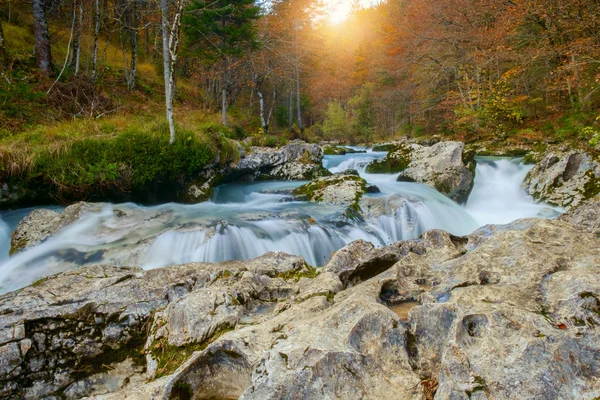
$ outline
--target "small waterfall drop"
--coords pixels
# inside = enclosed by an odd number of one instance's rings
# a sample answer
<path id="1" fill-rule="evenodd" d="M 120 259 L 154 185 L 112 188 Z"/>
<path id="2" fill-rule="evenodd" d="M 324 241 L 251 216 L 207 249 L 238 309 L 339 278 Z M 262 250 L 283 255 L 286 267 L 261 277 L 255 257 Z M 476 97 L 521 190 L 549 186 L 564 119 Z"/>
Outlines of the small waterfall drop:
<path id="1" fill-rule="evenodd" d="M 44 276 L 88 265 L 105 264 L 142 267 L 147 269 L 191 262 L 214 262 L 257 257 L 269 251 L 281 251 L 303 257 L 310 264 L 317 266 L 325 264 L 333 252 L 355 240 L 362 239 L 379 246 L 418 237 L 426 230 L 442 229 L 456 235 L 466 235 L 484 224 L 509 222 L 517 218 L 534 216 L 553 217 L 561 211 L 533 201 L 520 186 L 529 168 L 517 160 L 499 159 L 479 159 L 473 192 L 466 206 L 460 206 L 427 185 L 396 181 L 397 174 L 367 174 L 367 164 L 387 153 L 369 152 L 326 156 L 323 164 L 333 173 L 355 168 L 368 183 L 379 187 L 380 193 L 366 194 L 361 201 L 365 221 L 346 219 L 343 207 L 299 201 L 291 196 L 290 191 L 306 182 L 263 182 L 228 184 L 217 187 L 211 201 L 193 205 L 167 204 L 151 207 L 128 204 L 98 206 L 98 212 L 90 213 L 38 245 L 8 258 L 11 231 L 31 209 L 3 212 L 0 222 L 0 240 L 4 259 L 0 259 L 0 293 L 25 286 Z"/>
<path id="2" fill-rule="evenodd" d="M 524 164 L 521 159 L 515 159 L 484 157 L 479 157 L 477 161 L 475 184 L 466 206 L 466 210 L 473 216 L 480 226 L 488 224 L 505 224 L 521 218 L 531 217 L 550 218 L 558 216 L 564 210 L 541 203 L 536 203 L 532 197 L 528 195 L 522 186 L 524 179 L 533 166 Z"/>

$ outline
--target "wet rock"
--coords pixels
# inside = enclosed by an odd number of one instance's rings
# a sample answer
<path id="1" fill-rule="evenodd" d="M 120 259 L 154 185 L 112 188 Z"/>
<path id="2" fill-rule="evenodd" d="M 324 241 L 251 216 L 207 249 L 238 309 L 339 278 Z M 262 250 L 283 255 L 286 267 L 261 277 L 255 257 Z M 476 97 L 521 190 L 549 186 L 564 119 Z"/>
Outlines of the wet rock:
<path id="1" fill-rule="evenodd" d="M 539 200 L 568 209 L 576 206 L 600 193 L 600 164 L 590 154 L 580 151 L 571 151 L 567 152 L 549 152 L 534 167 L 528 174 L 523 185 L 530 195 Z"/>
<path id="2" fill-rule="evenodd" d="M 54 235 L 61 229 L 74 222 L 86 213 L 99 210 L 98 206 L 93 204 L 80 202 L 72 205 L 63 210 L 60 214 L 54 211 L 46 209 L 38 209 L 34 210 L 23 219 L 18 225 L 11 237 L 11 246 L 10 253 L 13 254 L 17 252 L 34 246 Z"/>
<path id="3" fill-rule="evenodd" d="M 391 146 L 388 154 L 385 158 L 372 161 L 366 168 L 366 172 L 371 173 L 381 173 L 390 174 L 399 172 L 407 168 L 412 160 L 412 156 L 413 146 L 415 147 L 419 145 L 412 145 L 406 142 L 402 142 Z"/>
<path id="4" fill-rule="evenodd" d="M 352 148 L 344 147 L 329 146 L 325 146 L 323 149 L 325 155 L 342 155 L 360 153 L 366 153 L 366 151 L 364 150 L 356 150 Z"/>
<path id="5" fill-rule="evenodd" d="M 347 170 L 331 176 L 319 178 L 292 191 L 293 195 L 305 197 L 308 201 L 319 202 L 336 205 L 343 205 L 353 207 L 357 207 L 357 203 L 362 196 L 367 192 L 367 184 L 365 180 L 359 176 L 357 171 L 353 170 Z"/>
<path id="6" fill-rule="evenodd" d="M 429 185 L 459 203 L 466 203 L 474 184 L 474 174 L 475 166 L 473 162 L 467 161 L 463 155 L 464 144 L 460 142 L 440 142 L 432 146 L 427 147 L 412 145 L 412 150 L 410 154 L 411 160 L 408 166 L 399 174 L 398 181 L 417 182 Z"/>
<path id="7" fill-rule="evenodd" d="M 322 167 L 323 150 L 319 145 L 295 141 L 279 148 L 251 147 L 249 154 L 244 154 L 240 161 L 231 165 L 224 165 L 216 164 L 212 167 L 204 170 L 186 187 L 183 200 L 188 203 L 195 203 L 207 200 L 212 194 L 212 188 L 221 183 L 232 182 L 248 182 L 258 180 L 310 180 L 318 177 L 330 175 L 329 171 Z"/>
<path id="8" fill-rule="evenodd" d="M 40 284 L 1 297 L 0 388 L 2 396 L 44 397 L 60 392 L 73 397 L 86 395 L 101 399 L 196 398 L 282 399 L 287 398 L 376 399 L 469 398 L 594 398 L 600 396 L 600 269 L 600 240 L 596 234 L 564 220 L 525 219 L 503 226 L 487 226 L 466 237 L 456 237 L 440 230 L 428 231 L 418 239 L 379 248 L 358 240 L 337 252 L 319 274 L 298 258 L 274 252 L 255 260 L 214 264 L 199 263 L 148 271 L 131 268 L 98 267 L 57 275 Z M 139 366 L 122 372 L 96 371 L 89 365 L 100 356 L 114 368 L 122 364 L 106 357 L 116 349 L 136 349 L 125 357 L 134 360 L 145 355 Z"/>
<path id="9" fill-rule="evenodd" d="M 475 167 L 472 156 L 464 153 L 464 144 L 460 142 L 437 142 L 429 146 L 404 141 L 394 146 L 385 158 L 371 162 L 366 169 L 368 173 L 395 173 L 399 172 L 398 181 L 423 183 L 431 186 L 441 193 L 460 203 L 466 202 L 474 184 L 474 177 Z"/>
<path id="10" fill-rule="evenodd" d="M 597 198 L 590 201 L 585 202 L 563 214 L 558 218 L 560 219 L 585 228 L 593 232 L 600 232 L 600 199 Z"/>

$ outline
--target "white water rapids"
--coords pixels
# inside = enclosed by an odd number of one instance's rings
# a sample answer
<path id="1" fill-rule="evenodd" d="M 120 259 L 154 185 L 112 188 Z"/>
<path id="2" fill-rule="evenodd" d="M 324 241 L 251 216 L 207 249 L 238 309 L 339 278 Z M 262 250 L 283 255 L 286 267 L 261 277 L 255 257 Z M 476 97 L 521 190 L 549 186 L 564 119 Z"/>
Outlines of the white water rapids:
<path id="1" fill-rule="evenodd" d="M 43 243 L 9 258 L 10 234 L 17 224 L 30 210 L 19 210 L 0 213 L 0 293 L 25 286 L 42 277 L 86 265 L 103 264 L 132 266 L 139 265 L 146 269 L 197 261 L 214 262 L 237 259 L 250 259 L 271 251 L 280 251 L 301 256 L 313 265 L 323 265 L 334 251 L 357 239 L 367 240 L 379 246 L 400 240 L 416 238 L 426 230 L 443 229 L 455 235 L 465 235 L 486 224 L 501 224 L 525 217 L 554 217 L 560 212 L 543 204 L 536 204 L 520 186 L 530 167 L 517 160 L 482 158 L 478 160 L 474 189 L 466 205 L 461 206 L 426 185 L 396 181 L 396 175 L 366 174 L 365 167 L 371 161 L 386 154 L 369 152 L 325 157 L 324 166 L 335 173 L 349 168 L 358 170 L 364 179 L 380 188 L 381 194 L 368 194 L 369 200 L 382 205 L 378 215 L 367 215 L 366 221 L 352 221 L 345 218 L 341 207 L 295 201 L 285 192 L 305 182 L 266 182 L 223 185 L 216 189 L 212 201 L 194 205 L 168 204 L 150 207 L 128 204 L 99 206 L 98 212 L 87 214 Z"/>

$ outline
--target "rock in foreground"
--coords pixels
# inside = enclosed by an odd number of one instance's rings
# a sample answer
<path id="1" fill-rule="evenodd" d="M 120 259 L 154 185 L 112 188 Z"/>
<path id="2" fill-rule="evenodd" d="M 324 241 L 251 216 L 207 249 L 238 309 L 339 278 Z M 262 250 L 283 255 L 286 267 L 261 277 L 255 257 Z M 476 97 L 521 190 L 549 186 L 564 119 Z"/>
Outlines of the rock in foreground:
<path id="1" fill-rule="evenodd" d="M 233 398 L 250 399 L 433 399 L 504 399 L 520 398 L 559 399 L 600 397 L 600 238 L 566 221 L 527 219 L 504 226 L 488 226 L 463 239 L 440 231 L 428 231 L 418 240 L 400 242 L 380 249 L 360 240 L 336 252 L 318 274 L 297 257 L 272 253 L 251 261 L 214 264 L 192 264 L 148 271 L 133 268 L 91 267 L 53 277 L 0 298 L 0 396 L 34 398 L 59 394 L 69 399 L 86 396 L 103 399 Z"/>

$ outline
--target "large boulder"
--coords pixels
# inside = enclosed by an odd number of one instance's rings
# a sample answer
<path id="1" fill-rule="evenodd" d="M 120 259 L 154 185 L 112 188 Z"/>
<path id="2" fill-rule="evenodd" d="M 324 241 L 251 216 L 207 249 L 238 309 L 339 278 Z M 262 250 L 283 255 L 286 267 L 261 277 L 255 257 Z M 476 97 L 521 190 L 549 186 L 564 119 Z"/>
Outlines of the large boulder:
<path id="1" fill-rule="evenodd" d="M 580 205 L 571 209 L 559 217 L 559 219 L 570 222 L 581 227 L 591 231 L 600 233 L 600 198 L 597 197 Z"/>
<path id="2" fill-rule="evenodd" d="M 430 146 L 411 143 L 405 141 L 395 145 L 384 159 L 373 161 L 367 168 L 368 173 L 395 173 L 399 172 L 398 181 L 423 183 L 433 187 L 439 192 L 460 203 L 465 203 L 474 185 L 475 165 L 471 155 L 463 153 L 464 144 L 460 142 L 438 142 Z"/>
<path id="3" fill-rule="evenodd" d="M 295 141 L 279 148 L 251 147 L 248 153 L 243 153 L 239 162 L 229 165 L 223 165 L 217 164 L 202 171 L 196 179 L 187 186 L 183 200 L 188 203 L 195 203 L 207 200 L 211 196 L 213 187 L 220 183 L 239 181 L 272 180 L 310 180 L 318 177 L 330 175 L 329 171 L 322 166 L 323 150 L 319 145 Z"/>
<path id="4" fill-rule="evenodd" d="M 100 207 L 94 204 L 79 202 L 68 207 L 60 213 L 47 209 L 35 209 L 19 222 L 11 237 L 11 246 L 10 253 L 13 254 L 17 252 L 34 246 L 54 235 L 63 228 L 73 223 L 83 215 L 90 212 L 98 211 Z"/>
<path id="5" fill-rule="evenodd" d="M 303 197 L 312 202 L 318 202 L 335 205 L 341 205 L 356 208 L 360 199 L 367 191 L 367 184 L 365 180 L 359 176 L 358 172 L 354 170 L 348 170 L 330 176 L 318 178 L 293 190 L 292 194 Z"/>
<path id="6" fill-rule="evenodd" d="M 589 154 L 581 151 L 570 151 L 568 152 L 549 152 L 534 167 L 528 174 L 525 180 L 524 185 L 528 193 L 536 199 L 561 207 L 568 208 L 576 207 L 585 200 L 593 197 L 600 193 L 600 163 Z"/>
<path id="7" fill-rule="evenodd" d="M 0 297 L 0 397 L 40 398 L 61 392 L 87 395 L 84 390 L 104 389 L 119 382 L 114 391 L 130 381 L 131 368 L 122 368 L 126 360 L 142 368 L 139 373 L 145 374 L 144 348 L 150 332 L 155 337 L 160 334 L 159 327 L 149 330 L 151 322 L 159 318 L 159 310 L 169 317 L 168 324 L 170 341 L 179 346 L 191 343 L 205 347 L 221 328 L 233 328 L 240 320 L 227 319 L 226 315 L 234 312 L 236 305 L 253 308 L 293 294 L 291 288 L 301 276 L 314 276 L 314 272 L 300 258 L 279 253 L 270 253 L 251 261 L 210 264 L 199 263 L 147 271 L 136 268 L 101 266 L 84 268 L 43 279 L 24 289 Z M 162 367 L 168 366 L 173 353 L 165 354 L 154 347 L 148 357 Z M 114 368 L 122 370 L 123 375 L 107 374 Z M 232 301 L 219 307 L 221 297 Z M 238 285 L 230 290 L 222 289 L 238 281 Z M 254 283 L 263 281 L 262 286 Z"/>
<path id="8" fill-rule="evenodd" d="M 414 148 L 421 147 L 415 144 L 410 144 L 406 141 L 390 144 L 382 145 L 373 151 L 385 151 L 385 149 L 389 149 L 387 156 L 381 159 L 372 161 L 366 168 L 366 172 L 371 173 L 383 173 L 387 174 L 396 173 L 405 170 L 410 164 L 412 160 L 412 153 Z"/>

